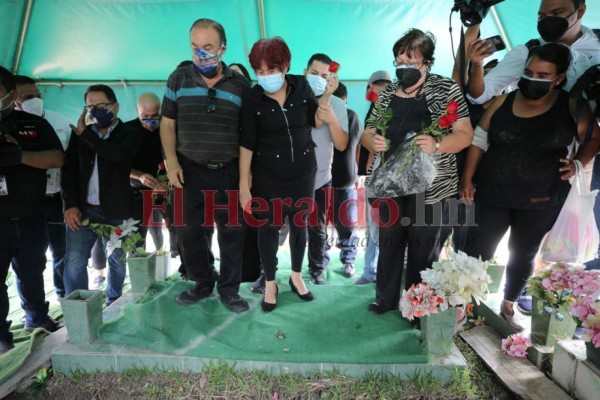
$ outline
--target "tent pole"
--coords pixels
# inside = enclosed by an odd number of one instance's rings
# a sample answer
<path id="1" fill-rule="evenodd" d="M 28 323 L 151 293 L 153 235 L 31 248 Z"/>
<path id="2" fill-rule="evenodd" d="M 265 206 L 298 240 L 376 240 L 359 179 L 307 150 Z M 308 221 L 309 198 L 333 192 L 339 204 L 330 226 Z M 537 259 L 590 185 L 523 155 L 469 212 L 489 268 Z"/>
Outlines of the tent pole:
<path id="1" fill-rule="evenodd" d="M 257 0 L 258 8 L 259 20 L 261 37 L 262 39 L 266 39 L 267 38 L 266 27 L 266 23 L 264 7 L 264 1 L 262 0 Z"/>
<path id="2" fill-rule="evenodd" d="M 34 0 L 27 0 L 26 7 L 22 17 L 18 44 L 14 54 L 14 59 L 12 69 L 13 74 L 17 74 L 21 59 L 25 40 L 29 25 Z"/>
<path id="3" fill-rule="evenodd" d="M 155 85 L 164 86 L 167 82 L 164 80 L 104 80 L 68 80 L 66 81 L 51 79 L 47 80 L 40 80 L 36 82 L 37 85 L 46 86 L 57 86 L 61 87 L 68 86 L 89 86 L 97 84 L 102 84 L 127 87 L 128 86 L 150 86 Z"/>
<path id="4" fill-rule="evenodd" d="M 492 15 L 496 25 L 503 40 L 504 41 L 506 46 L 506 50 L 508 51 L 512 50 L 512 48 L 511 44 L 507 35 L 503 24 L 496 9 L 496 6 L 493 6 L 489 9 L 491 9 Z"/>

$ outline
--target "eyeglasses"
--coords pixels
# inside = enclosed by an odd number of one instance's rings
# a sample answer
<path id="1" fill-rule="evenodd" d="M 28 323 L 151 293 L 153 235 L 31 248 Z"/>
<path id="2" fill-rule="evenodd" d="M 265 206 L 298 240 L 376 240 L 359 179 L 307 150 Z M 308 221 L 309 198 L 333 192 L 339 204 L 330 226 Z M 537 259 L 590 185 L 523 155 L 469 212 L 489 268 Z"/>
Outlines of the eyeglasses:
<path id="1" fill-rule="evenodd" d="M 396 60 L 395 59 L 392 63 L 394 67 L 404 66 L 416 68 L 419 68 L 419 64 L 421 63 L 414 64 L 410 64 L 399 62 Z"/>
<path id="2" fill-rule="evenodd" d="M 85 107 L 87 111 L 91 111 L 94 109 L 102 110 L 106 110 L 111 106 L 115 104 L 116 103 L 110 102 L 106 103 L 98 103 L 94 105 L 86 105 Z"/>
<path id="3" fill-rule="evenodd" d="M 208 88 L 207 99 L 207 113 L 211 113 L 215 111 L 216 109 L 215 96 L 216 98 L 216 89 L 212 88 Z"/>

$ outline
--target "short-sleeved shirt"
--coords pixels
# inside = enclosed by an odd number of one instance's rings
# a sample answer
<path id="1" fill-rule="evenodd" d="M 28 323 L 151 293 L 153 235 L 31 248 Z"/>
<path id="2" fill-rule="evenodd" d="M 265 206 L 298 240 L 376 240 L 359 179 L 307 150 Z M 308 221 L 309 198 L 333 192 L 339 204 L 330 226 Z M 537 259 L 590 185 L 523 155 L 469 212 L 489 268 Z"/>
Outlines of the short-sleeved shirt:
<path id="1" fill-rule="evenodd" d="M 161 113 L 165 117 L 175 120 L 177 124 L 177 152 L 191 160 L 202 163 L 209 161 L 229 161 L 239 156 L 239 120 L 243 94 L 249 90 L 248 82 L 225 66 L 222 79 L 214 85 L 214 97 L 212 97 L 213 90 L 209 89 L 204 81 L 193 65 L 188 65 L 176 69 L 169 77 L 162 105 Z M 213 111 L 208 111 L 209 104 Z"/>
<path id="2" fill-rule="evenodd" d="M 46 170 L 32 167 L 22 164 L 17 165 L 0 167 L 0 175 L 6 182 L 7 195 L 0 195 L 0 219 L 29 217 L 42 214 L 45 208 L 46 180 Z M 0 130 L 2 134 L 9 135 L 16 139 L 23 151 L 36 152 L 50 150 L 63 150 L 61 143 L 52 127 L 45 119 L 22 111 L 13 110 L 11 114 L 0 123 Z"/>
<path id="3" fill-rule="evenodd" d="M 315 190 L 323 186 L 332 180 L 332 172 L 333 152 L 334 148 L 329 127 L 326 123 L 319 128 L 312 128 L 312 138 L 316 146 L 315 152 L 317 161 L 317 171 L 315 181 Z M 348 131 L 348 118 L 346 106 L 343 100 L 335 96 L 331 96 L 331 105 L 339 122 L 341 128 L 347 135 Z"/>

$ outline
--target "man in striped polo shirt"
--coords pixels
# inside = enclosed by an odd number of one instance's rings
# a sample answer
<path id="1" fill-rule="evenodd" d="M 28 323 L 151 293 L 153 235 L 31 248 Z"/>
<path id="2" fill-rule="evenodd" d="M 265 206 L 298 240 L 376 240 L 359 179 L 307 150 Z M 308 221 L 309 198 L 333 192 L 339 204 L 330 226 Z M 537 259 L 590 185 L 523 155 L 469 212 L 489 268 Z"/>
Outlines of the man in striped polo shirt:
<path id="1" fill-rule="evenodd" d="M 160 131 L 162 145 L 165 152 L 167 171 L 170 182 L 177 188 L 183 188 L 183 226 L 178 227 L 178 241 L 189 278 L 196 282 L 195 288 L 179 293 L 176 300 L 183 305 L 190 305 L 213 295 L 215 280 L 209 260 L 208 232 L 216 220 L 221 260 L 217 289 L 222 303 L 234 312 L 248 311 L 248 302 L 238 295 L 241 278 L 241 264 L 245 231 L 238 218 L 242 215 L 236 194 L 238 187 L 239 120 L 242 94 L 249 89 L 248 82 L 225 66 L 221 59 L 226 50 L 226 38 L 224 29 L 218 22 L 208 19 L 199 19 L 191 26 L 190 35 L 193 63 L 176 69 L 169 78 L 163 101 Z"/>

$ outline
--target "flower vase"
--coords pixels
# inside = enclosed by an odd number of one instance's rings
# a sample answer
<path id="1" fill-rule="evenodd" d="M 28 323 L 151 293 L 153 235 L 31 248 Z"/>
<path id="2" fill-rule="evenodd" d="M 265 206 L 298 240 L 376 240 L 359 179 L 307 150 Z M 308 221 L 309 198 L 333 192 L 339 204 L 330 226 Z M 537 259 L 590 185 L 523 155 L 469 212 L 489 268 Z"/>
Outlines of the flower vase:
<path id="1" fill-rule="evenodd" d="M 587 360 L 599 368 L 600 368 L 600 347 L 598 348 L 595 347 L 592 342 L 585 342 Z"/>
<path id="2" fill-rule="evenodd" d="M 504 273 L 506 267 L 504 265 L 494 264 L 489 264 L 487 268 L 487 273 L 491 278 L 491 283 L 488 284 L 488 292 L 493 294 L 498 292 Z"/>
<path id="3" fill-rule="evenodd" d="M 169 266 L 169 256 L 167 255 L 157 255 L 156 258 L 156 268 L 155 279 L 158 280 L 164 280 L 170 275 Z"/>
<path id="4" fill-rule="evenodd" d="M 552 347 L 554 346 L 557 340 L 568 339 L 572 339 L 576 329 L 576 323 L 573 319 L 567 306 L 561 306 L 557 309 L 549 307 L 545 304 L 543 300 L 533 296 L 531 326 L 531 340 L 533 344 Z"/>
<path id="5" fill-rule="evenodd" d="M 128 265 L 131 284 L 131 292 L 144 292 L 156 279 L 156 253 L 152 253 L 145 256 L 128 257 L 127 261 Z"/>
<path id="6" fill-rule="evenodd" d="M 437 354 L 449 354 L 452 348 L 457 311 L 455 307 L 451 307 L 446 310 L 438 313 L 423 317 L 420 319 L 421 331 L 421 337 L 428 353 Z"/>
<path id="7" fill-rule="evenodd" d="M 69 342 L 79 344 L 86 343 L 90 343 L 96 339 L 98 328 L 102 325 L 103 319 L 102 315 L 103 301 L 102 291 L 96 290 L 92 291 L 86 290 L 75 290 L 60 301 L 61 306 L 69 338 Z"/>

